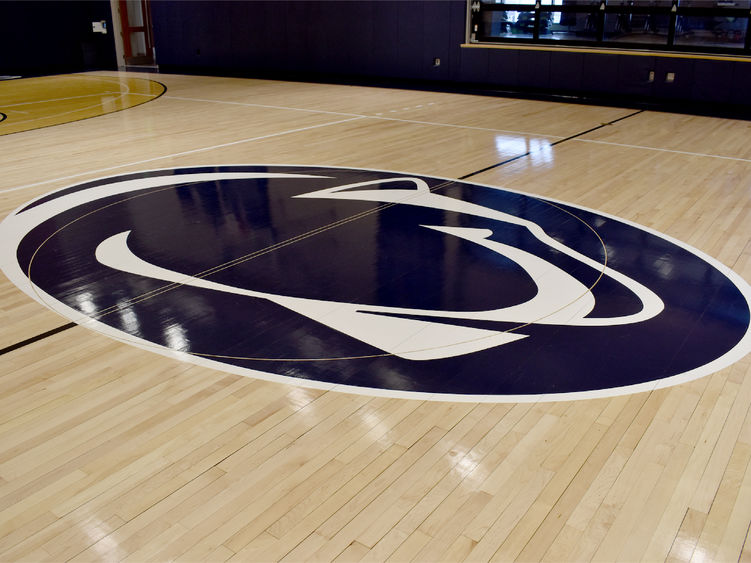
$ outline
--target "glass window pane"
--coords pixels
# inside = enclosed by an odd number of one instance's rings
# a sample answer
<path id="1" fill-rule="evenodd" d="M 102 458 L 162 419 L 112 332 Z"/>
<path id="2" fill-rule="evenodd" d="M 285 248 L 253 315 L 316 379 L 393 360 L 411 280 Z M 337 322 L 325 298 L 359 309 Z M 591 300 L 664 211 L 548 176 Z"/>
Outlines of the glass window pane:
<path id="1" fill-rule="evenodd" d="M 747 9 L 751 8 L 751 0 L 679 0 L 679 7 L 709 8 L 741 9 Z"/>
<path id="2" fill-rule="evenodd" d="M 668 37 L 669 14 L 661 15 L 641 13 L 626 13 L 618 14 L 608 13 L 605 17 L 605 37 L 606 41 L 666 45 Z"/>
<path id="3" fill-rule="evenodd" d="M 669 33 L 677 46 L 708 52 L 725 49 L 738 51 L 745 49 L 750 16 L 751 0 L 540 0 L 541 9 L 534 11 L 535 0 L 480 0 L 481 12 L 472 17 L 478 36 L 496 39 L 534 39 L 536 17 L 540 18 L 538 29 L 540 39 L 564 43 L 598 42 L 598 31 L 602 33 L 605 42 L 634 48 L 667 47 Z M 676 1 L 678 5 L 677 14 L 671 9 Z M 604 22 L 604 29 L 598 30 L 598 22 Z M 675 22 L 675 29 L 671 30 L 671 21 Z M 605 10 L 599 10 L 605 1 Z"/>
<path id="4" fill-rule="evenodd" d="M 492 37 L 507 38 L 532 38 L 534 34 L 535 11 L 493 11 L 483 13 L 483 35 Z"/>
<path id="5" fill-rule="evenodd" d="M 669 9 L 672 7 L 672 0 L 607 0 L 607 6 L 631 6 L 636 8 L 643 7 L 653 7 Z"/>
<path id="6" fill-rule="evenodd" d="M 144 25 L 143 21 L 142 10 L 142 0 L 128 0 L 126 3 L 127 10 L 127 14 L 129 26 L 134 27 L 140 27 Z"/>
<path id="7" fill-rule="evenodd" d="M 145 33 L 142 31 L 130 32 L 130 41 L 131 53 L 134 57 L 146 55 L 146 50 Z"/>
<path id="8" fill-rule="evenodd" d="M 593 41 L 597 39 L 597 12 L 586 13 L 566 12 L 552 12 L 543 12 L 541 17 L 548 16 L 548 26 L 541 25 L 540 37 L 546 39 L 577 41 Z"/>
<path id="9" fill-rule="evenodd" d="M 592 6 L 595 8 L 599 8 L 599 0 L 542 0 L 541 3 L 542 6 L 561 6 L 565 7 L 570 6 Z"/>
<path id="10" fill-rule="evenodd" d="M 676 24 L 676 30 L 675 45 L 698 45 L 718 47 L 740 48 L 744 47 L 748 22 L 748 18 L 678 16 Z"/>
<path id="11" fill-rule="evenodd" d="M 509 4 L 518 4 L 534 6 L 537 0 L 483 0 L 482 3 L 484 5 Z"/>

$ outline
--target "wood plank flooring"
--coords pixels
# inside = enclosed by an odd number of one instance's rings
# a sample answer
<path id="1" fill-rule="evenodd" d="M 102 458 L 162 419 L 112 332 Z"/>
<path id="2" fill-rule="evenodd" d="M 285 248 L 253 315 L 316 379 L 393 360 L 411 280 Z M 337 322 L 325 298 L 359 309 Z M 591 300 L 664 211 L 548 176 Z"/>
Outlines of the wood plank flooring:
<path id="1" fill-rule="evenodd" d="M 0 102 L 5 118 L 0 129 L 0 135 L 42 128 L 98 116 L 130 108 L 155 99 L 165 91 L 164 86 L 153 80 L 135 77 L 110 77 L 102 75 L 84 74 L 47 76 L 4 81 L 0 88 Z"/>
<path id="2" fill-rule="evenodd" d="M 584 401 L 516 404 L 425 402 L 328 392 L 230 375 L 149 353 L 77 326 L 0 355 L 0 561 L 751 561 L 751 356 L 705 378 L 653 392 Z M 208 77 L 157 75 L 168 91 L 150 103 L 95 118 L 0 136 L 0 216 L 48 191 L 97 177 L 150 169 L 211 164 L 308 164 L 382 169 L 456 178 L 487 168 L 471 180 L 566 201 L 631 220 L 691 244 L 751 281 L 751 122 L 679 114 L 444 93 Z M 68 323 L 26 296 L 2 276 L 0 283 L 0 349 Z M 91 73 L 91 77 L 149 78 L 155 75 Z M 614 123 L 552 146 L 556 142 L 610 122 Z"/>

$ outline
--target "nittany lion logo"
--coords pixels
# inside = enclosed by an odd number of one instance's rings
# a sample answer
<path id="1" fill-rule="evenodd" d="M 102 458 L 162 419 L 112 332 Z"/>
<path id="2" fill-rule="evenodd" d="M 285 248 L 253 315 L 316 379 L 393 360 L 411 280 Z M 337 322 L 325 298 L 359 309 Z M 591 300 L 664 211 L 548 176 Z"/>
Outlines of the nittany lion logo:
<path id="1" fill-rule="evenodd" d="M 634 224 L 589 210 L 490 186 L 403 173 L 311 166 L 221 166 L 159 170 L 107 178 L 55 191 L 20 208 L 1 223 L 2 267 L 8 277 L 29 295 L 80 324 L 137 345 L 205 365 L 245 375 L 346 391 L 428 399 L 537 401 L 602 396 L 649 390 L 705 376 L 739 359 L 751 349 L 749 285 L 728 268 L 684 244 Z"/>

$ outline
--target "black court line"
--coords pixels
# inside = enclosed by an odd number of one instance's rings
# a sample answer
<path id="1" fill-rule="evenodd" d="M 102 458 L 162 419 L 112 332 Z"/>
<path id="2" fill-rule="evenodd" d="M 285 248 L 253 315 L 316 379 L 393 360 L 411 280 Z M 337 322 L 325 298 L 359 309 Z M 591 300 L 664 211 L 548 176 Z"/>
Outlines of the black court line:
<path id="1" fill-rule="evenodd" d="M 86 120 L 113 114 L 128 110 L 155 100 L 163 96 L 167 91 L 167 86 L 163 83 L 155 80 L 147 79 L 141 79 L 155 83 L 163 87 L 163 91 L 154 97 L 127 107 L 100 114 L 87 117 L 79 118 L 69 121 L 36 127 L 29 129 L 7 133 L 0 132 L 0 136 L 12 135 L 20 133 L 53 127 Z M 103 78 L 115 78 L 117 77 L 103 76 Z M 1 123 L 4 119 L 0 119 Z M 127 95 L 128 93 L 122 94 Z"/>
<path id="2" fill-rule="evenodd" d="M 55 335 L 78 325 L 73 322 L 71 322 L 53 329 L 4 348 L 0 350 L 0 356 L 26 346 Z M 608 126 L 637 115 L 645 110 L 639 110 L 630 114 L 570 136 L 551 143 L 550 146 L 555 146 Z M 503 161 L 459 177 L 458 180 L 464 180 L 481 173 L 504 165 L 515 161 L 530 155 L 533 151 L 527 151 L 527 152 Z M 451 183 L 446 181 L 445 185 L 438 186 L 439 189 Z"/>
<path id="3" fill-rule="evenodd" d="M 71 328 L 77 326 L 75 322 L 71 322 L 37 335 L 22 341 L 0 349 L 0 355 L 2 355 L 10 352 L 59 333 Z"/>
<path id="4" fill-rule="evenodd" d="M 7 118 L 7 115 L 3 113 L 0 112 L 0 122 L 1 122 Z"/>
<path id="5" fill-rule="evenodd" d="M 549 146 L 555 146 L 574 139 L 600 129 L 611 125 L 644 112 L 644 110 L 639 110 L 628 115 L 622 117 L 570 136 L 551 143 Z M 458 180 L 464 180 L 476 175 L 499 167 L 531 155 L 534 151 L 530 151 L 516 156 L 465 175 L 458 178 Z"/>

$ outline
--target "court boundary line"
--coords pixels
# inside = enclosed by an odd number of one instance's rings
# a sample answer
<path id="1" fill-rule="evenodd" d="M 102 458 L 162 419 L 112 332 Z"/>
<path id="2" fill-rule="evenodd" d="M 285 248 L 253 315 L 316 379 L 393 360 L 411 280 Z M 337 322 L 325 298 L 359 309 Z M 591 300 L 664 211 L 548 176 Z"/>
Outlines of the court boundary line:
<path id="1" fill-rule="evenodd" d="M 28 338 L 0 349 L 0 356 L 38 341 L 54 335 L 74 327 L 78 324 L 72 321 L 64 325 L 51 329 L 47 331 Z"/>
<path id="2" fill-rule="evenodd" d="M 0 194 L 8 193 L 55 182 L 77 178 L 91 174 L 96 174 L 109 171 L 152 162 L 159 160 L 192 154 L 259 140 L 329 126 L 362 119 L 364 117 L 352 117 L 347 119 L 278 132 L 256 137 L 248 138 L 221 144 L 155 157 L 135 162 L 127 163 L 57 178 L 38 182 L 7 189 L 0 190 Z"/>
<path id="3" fill-rule="evenodd" d="M 25 104 L 15 104 L 5 107 L 14 107 L 18 105 L 31 105 L 37 103 L 45 103 L 49 101 L 63 101 L 67 99 L 78 99 L 86 97 L 102 96 L 108 94 L 116 94 L 116 101 L 123 101 L 125 97 L 130 94 L 130 88 L 128 84 L 120 83 L 126 88 L 126 92 L 117 92 L 119 93 L 105 92 L 57 99 L 36 101 Z M 100 102 L 72 110 L 51 115 L 22 120 L 14 123 L 21 124 L 57 118 L 61 116 L 68 115 L 90 110 L 102 104 L 101 97 Z M 129 107 L 120 109 L 128 109 L 160 97 L 156 96 L 143 102 Z M 107 114 L 106 113 L 94 115 L 90 117 L 99 117 Z M 61 125 L 72 121 L 63 121 L 65 122 L 52 124 L 55 125 Z M 84 118 L 73 121 L 79 121 L 86 118 Z M 166 92 L 166 86 L 164 86 L 165 90 L 162 93 Z"/>
<path id="4" fill-rule="evenodd" d="M 0 132 L 0 137 L 11 135 L 24 133 L 41 129 L 74 123 L 98 117 L 102 117 L 137 107 L 158 99 L 164 95 L 168 89 L 165 83 L 155 80 L 147 79 L 139 77 L 125 77 L 128 78 L 135 78 L 159 84 L 163 89 L 161 93 L 148 99 L 125 108 L 121 108 L 110 112 L 86 117 L 82 117 L 61 123 L 57 123 L 48 125 L 43 125 L 38 127 L 5 133 Z M 105 76 L 101 77 L 93 76 L 83 76 L 74 74 L 68 75 L 59 75 L 74 78 L 97 78 L 106 82 L 105 78 L 115 78 Z M 10 189 L 9 191 L 16 191 L 16 189 Z M 150 96 L 147 94 L 141 94 L 139 95 Z M 5 191 L 0 190 L 0 193 L 5 193 Z M 127 95 L 133 95 L 130 91 Z M 1 123 L 4 119 L 0 119 Z M 120 98 L 124 97 L 121 94 Z"/>
<path id="5" fill-rule="evenodd" d="M 673 149 L 668 149 L 653 147 L 613 142 L 609 141 L 584 139 L 573 139 L 578 142 L 579 142 L 617 146 L 627 148 L 664 152 L 692 156 L 714 158 L 742 162 L 751 162 L 751 158 L 732 157 L 728 156 L 718 155 Z"/>
<path id="6" fill-rule="evenodd" d="M 164 97 L 168 99 L 181 99 L 191 101 L 260 107 L 336 115 L 343 115 L 354 116 L 352 120 L 360 118 L 393 121 L 400 121 L 410 123 L 496 132 L 502 132 L 533 135 L 541 137 L 560 138 L 550 144 L 553 146 L 567 140 L 573 140 L 579 142 L 583 142 L 618 146 L 629 148 L 712 158 L 744 162 L 751 162 L 751 159 L 711 154 L 626 144 L 598 140 L 582 139 L 574 138 L 585 133 L 563 138 L 559 136 L 498 129 L 482 128 L 478 127 L 447 124 L 387 117 L 355 114 L 279 106 L 268 106 L 257 104 L 249 104 L 238 102 L 167 96 L 163 93 L 160 97 Z M 185 151 L 138 161 L 120 164 L 114 166 L 51 179 L 0 190 L 0 194 L 8 193 L 65 180 L 78 178 L 83 176 L 120 169 L 156 161 L 163 159 L 172 158 L 195 152 L 207 151 L 228 146 L 228 144 L 221 144 L 189 151 Z M 530 154 L 531 152 L 509 159 L 509 162 Z M 280 133 L 278 135 L 297 132 L 296 129 Z M 246 143 L 260 139 L 246 139 Z M 329 123 L 336 124 L 350 120 L 343 121 Z M 597 127 L 587 132 L 590 132 L 601 127 Z M 645 113 L 649 110 L 639 110 Z M 620 118 L 610 123 L 624 119 Z"/>
<path id="7" fill-rule="evenodd" d="M 21 102 L 13 104 L 6 104 L 2 106 L 3 108 L 31 105 L 76 99 L 99 96 L 108 94 L 121 96 L 132 95 L 151 96 L 151 94 L 135 93 L 129 91 L 125 92 L 113 92 L 106 91 L 102 92 L 75 96 L 31 101 L 27 102 Z"/>
<path id="8" fill-rule="evenodd" d="M 610 125 L 638 113 L 644 113 L 650 110 L 641 109 L 635 113 L 610 121 L 592 129 L 569 137 L 525 131 L 500 129 L 434 122 L 373 115 L 300 108 L 218 100 L 185 97 L 166 95 L 164 99 L 176 99 L 188 101 L 225 104 L 242 106 L 326 114 L 359 116 L 371 119 L 402 122 L 444 127 L 504 133 L 510 133 L 559 139 L 551 143 L 551 146 L 569 140 L 576 140 L 580 142 L 598 143 L 631 148 L 688 155 L 739 161 L 751 163 L 751 159 L 713 154 L 635 145 L 596 140 L 582 139 L 576 138 L 605 126 Z M 531 152 L 514 158 L 526 156 Z M 616 108 L 626 110 L 630 108 Z M 548 102 L 552 103 L 564 103 L 562 102 Z"/>
<path id="9" fill-rule="evenodd" d="M 181 97 L 169 95 L 164 99 L 175 99 L 198 102 L 226 104 L 271 109 L 340 115 L 357 116 L 370 119 L 420 124 L 442 127 L 447 127 L 494 132 L 519 134 L 540 137 L 546 137 L 560 139 L 565 138 L 560 135 L 543 134 L 525 131 L 488 128 L 472 126 L 407 119 L 365 114 L 342 112 L 335 112 L 324 110 L 318 110 L 312 109 L 249 103 L 250 102 L 237 102 L 195 98 Z"/>
<path id="10" fill-rule="evenodd" d="M 551 143 L 550 147 L 558 145 L 571 140 L 575 140 L 579 137 L 608 126 L 610 126 L 618 122 L 643 113 L 646 110 L 638 110 L 632 113 L 599 125 L 582 132 L 570 136 Z M 471 177 L 496 168 L 531 155 L 536 152 L 538 152 L 542 149 L 531 149 L 525 153 L 484 168 L 464 176 L 459 177 L 458 180 L 464 180 Z"/>

